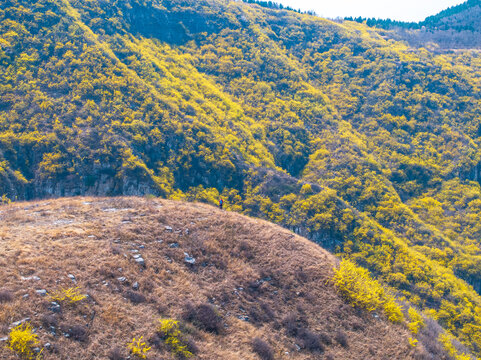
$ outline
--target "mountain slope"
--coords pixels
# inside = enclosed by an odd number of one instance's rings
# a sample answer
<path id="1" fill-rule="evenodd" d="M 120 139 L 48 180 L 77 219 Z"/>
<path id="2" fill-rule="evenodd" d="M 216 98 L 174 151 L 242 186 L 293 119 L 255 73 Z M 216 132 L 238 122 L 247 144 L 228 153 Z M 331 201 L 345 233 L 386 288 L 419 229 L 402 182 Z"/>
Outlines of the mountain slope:
<path id="1" fill-rule="evenodd" d="M 364 266 L 381 281 L 395 289 L 400 297 L 423 309 L 478 354 L 481 348 L 481 256 L 476 227 L 480 197 L 480 58 L 476 52 L 438 55 L 381 38 L 378 31 L 349 21 L 341 24 L 311 16 L 235 2 L 205 1 L 8 1 L 0 11 L 0 194 L 15 200 L 86 194 L 98 195 L 145 194 L 215 203 L 222 195 L 228 208 L 283 225 Z"/>
<path id="2" fill-rule="evenodd" d="M 48 342 L 51 350 L 44 350 L 47 359 L 83 359 L 106 358 L 110 349 L 118 347 L 126 354 L 125 344 L 133 338 L 143 336 L 153 348 L 148 357 L 173 358 L 165 346 L 155 347 L 155 321 L 160 318 L 182 319 L 190 304 L 213 304 L 221 316 L 219 333 L 199 329 L 194 321 L 185 321 L 189 333 L 198 348 L 196 359 L 257 359 L 251 345 L 253 337 L 260 337 L 273 347 L 276 359 L 307 359 L 414 358 L 416 351 L 408 344 L 408 330 L 368 313 L 354 309 L 339 296 L 330 278 L 336 259 L 318 246 L 275 225 L 204 205 L 136 198 L 75 198 L 10 205 L 1 209 L 0 241 L 1 265 L 0 284 L 13 295 L 13 300 L 2 305 L 0 312 L 0 337 L 5 336 L 10 323 L 29 317 L 39 336 L 42 346 Z M 44 289 L 51 293 L 60 288 L 78 287 L 90 297 L 74 306 L 62 305 L 61 312 L 52 311 L 48 299 L 37 294 L 35 290 Z M 289 317 L 298 317 L 297 327 L 309 328 L 313 336 L 323 334 L 323 340 L 319 348 L 305 349 L 301 339 L 291 334 L 293 324 L 285 323 Z M 81 339 L 63 335 L 76 325 L 87 330 Z M 0 345 L 0 358 L 16 359 L 12 352 Z M 137 253 L 144 259 L 145 268 L 134 260 Z M 196 260 L 194 264 L 186 263 L 186 253 Z M 340 345 L 342 336 L 348 342 Z M 131 289 L 136 282 L 139 290 Z M 296 349 L 296 342 L 304 349 Z"/>

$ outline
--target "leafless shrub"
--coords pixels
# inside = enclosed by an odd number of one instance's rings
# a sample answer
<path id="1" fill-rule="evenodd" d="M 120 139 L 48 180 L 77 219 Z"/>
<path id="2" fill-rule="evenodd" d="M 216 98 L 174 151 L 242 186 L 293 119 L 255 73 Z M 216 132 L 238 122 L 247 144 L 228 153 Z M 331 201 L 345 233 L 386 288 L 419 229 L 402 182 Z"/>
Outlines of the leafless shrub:
<path id="1" fill-rule="evenodd" d="M 187 336 L 184 340 L 184 344 L 186 345 L 188 351 L 195 355 L 196 354 L 199 352 L 199 349 L 195 341 L 191 336 Z"/>
<path id="2" fill-rule="evenodd" d="M 306 328 L 308 324 L 306 319 L 305 317 L 300 315 L 293 312 L 291 312 L 283 319 L 282 324 L 285 328 L 287 333 L 287 335 L 295 337 L 300 333 L 301 329 Z"/>
<path id="3" fill-rule="evenodd" d="M 13 295 L 9 290 L 5 289 L 0 289 L 0 303 L 4 303 L 9 302 L 13 300 Z"/>
<path id="4" fill-rule="evenodd" d="M 336 333 L 335 338 L 335 339 L 342 347 L 347 348 L 348 346 L 348 340 L 347 336 L 345 332 L 341 330 L 340 330 Z"/>
<path id="5" fill-rule="evenodd" d="M 330 337 L 327 333 L 323 332 L 322 331 L 319 335 L 319 337 L 320 341 L 326 345 L 331 345 L 332 343 L 332 341 Z"/>
<path id="6" fill-rule="evenodd" d="M 312 351 L 322 352 L 324 351 L 324 347 L 321 343 L 319 335 L 318 335 L 314 333 L 308 329 L 300 329 L 297 337 L 301 340 L 301 347 L 307 350 Z"/>
<path id="7" fill-rule="evenodd" d="M 421 351 L 416 355 L 420 360 L 443 359 L 451 359 L 447 353 L 442 344 L 438 341 L 439 335 L 443 330 L 439 324 L 433 319 L 427 318 L 425 321 L 425 326 L 420 330 L 418 338 L 419 342 L 423 345 L 425 351 Z"/>
<path id="8" fill-rule="evenodd" d="M 275 314 L 269 304 L 262 302 L 260 303 L 262 304 L 252 306 L 249 311 L 250 318 L 251 318 L 253 323 L 258 324 L 264 323 L 272 321 L 275 317 Z"/>
<path id="9" fill-rule="evenodd" d="M 137 304 L 143 303 L 146 302 L 146 298 L 143 294 L 133 291 L 130 290 L 126 292 L 126 296 L 132 303 Z"/>
<path id="10" fill-rule="evenodd" d="M 58 326 L 58 320 L 57 316 L 50 314 L 46 314 L 42 316 L 41 320 L 42 324 L 45 328 L 56 327 Z"/>
<path id="11" fill-rule="evenodd" d="M 116 347 L 109 351 L 108 356 L 109 360 L 125 360 L 126 358 L 124 355 L 122 348 Z"/>
<path id="12" fill-rule="evenodd" d="M 211 304 L 202 304 L 195 306 L 191 304 L 187 304 L 186 309 L 183 315 L 184 320 L 191 322 L 200 328 L 207 331 L 215 333 L 220 333 L 222 329 L 222 318 Z"/>
<path id="13" fill-rule="evenodd" d="M 82 342 L 86 342 L 88 339 L 88 331 L 86 327 L 82 325 L 76 324 L 68 326 L 64 327 L 67 329 L 66 332 L 69 336 L 72 339 L 76 341 Z"/>
<path id="14" fill-rule="evenodd" d="M 268 343 L 261 339 L 257 337 L 253 339 L 252 344 L 253 351 L 258 354 L 261 359 L 264 360 L 273 360 L 274 358 L 274 353 L 271 347 Z"/>

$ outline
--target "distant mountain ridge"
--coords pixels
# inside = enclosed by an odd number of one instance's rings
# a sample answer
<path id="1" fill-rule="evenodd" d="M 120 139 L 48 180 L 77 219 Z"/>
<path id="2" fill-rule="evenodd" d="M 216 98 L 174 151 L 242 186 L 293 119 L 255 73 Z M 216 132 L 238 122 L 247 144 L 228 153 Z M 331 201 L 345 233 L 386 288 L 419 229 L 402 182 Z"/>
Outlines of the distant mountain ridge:
<path id="1" fill-rule="evenodd" d="M 420 23 L 421 26 L 443 30 L 448 30 L 453 29 L 457 31 L 469 30 L 478 32 L 481 31 L 481 0 L 469 0 L 464 3 L 454 6 L 442 11 L 434 16 L 430 16 Z"/>
<path id="2" fill-rule="evenodd" d="M 435 15 L 427 17 L 425 20 L 418 22 L 409 22 L 395 21 L 388 19 L 362 18 L 345 18 L 346 20 L 360 22 L 365 22 L 369 26 L 394 31 L 393 38 L 399 40 L 406 40 L 411 44 L 418 46 L 423 46 L 431 42 L 437 44 L 442 48 L 454 49 L 471 48 L 477 48 L 481 47 L 481 0 L 469 0 L 461 4 L 446 9 Z"/>

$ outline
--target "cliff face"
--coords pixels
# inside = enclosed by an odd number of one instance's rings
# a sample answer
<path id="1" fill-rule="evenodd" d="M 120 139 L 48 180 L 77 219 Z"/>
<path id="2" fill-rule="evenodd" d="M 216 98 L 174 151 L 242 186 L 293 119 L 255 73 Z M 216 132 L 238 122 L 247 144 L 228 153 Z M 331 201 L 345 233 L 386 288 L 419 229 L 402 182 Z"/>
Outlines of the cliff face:
<path id="1" fill-rule="evenodd" d="M 220 32 L 224 28 L 228 28 L 228 21 L 227 23 L 215 13 L 207 13 L 199 12 L 198 9 L 190 7 L 192 4 L 188 2 L 180 3 L 173 2 L 162 2 L 161 7 L 154 4 L 147 12 L 145 6 L 135 2 L 124 9 L 124 18 L 127 23 L 132 34 L 155 39 L 174 45 L 181 45 L 191 40 L 195 40 L 200 33 L 209 34 Z M 215 8 L 215 1 L 211 4 Z M 205 6 L 209 6 L 207 2 Z"/>

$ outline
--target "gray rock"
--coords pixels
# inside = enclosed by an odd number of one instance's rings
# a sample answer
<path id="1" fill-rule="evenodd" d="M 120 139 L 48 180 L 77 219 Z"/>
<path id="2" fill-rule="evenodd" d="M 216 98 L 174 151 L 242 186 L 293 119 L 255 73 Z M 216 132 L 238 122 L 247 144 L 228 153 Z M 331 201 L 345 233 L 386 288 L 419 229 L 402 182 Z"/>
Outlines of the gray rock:
<path id="1" fill-rule="evenodd" d="M 72 274 L 68 274 L 67 276 L 74 282 L 76 282 L 76 277 Z"/>
<path id="2" fill-rule="evenodd" d="M 30 317 L 29 319 L 28 317 L 18 321 L 11 324 L 11 328 L 18 326 L 26 322 L 30 321 Z"/>
<path id="3" fill-rule="evenodd" d="M 177 243 L 172 243 L 168 245 L 170 246 L 168 247 L 173 248 L 179 248 L 179 244 Z"/>
<path id="4" fill-rule="evenodd" d="M 140 250 L 141 249 L 144 249 L 145 247 L 145 245 L 139 245 Z"/>
<path id="5" fill-rule="evenodd" d="M 26 281 L 31 280 L 37 281 L 41 280 L 40 277 L 33 275 L 35 276 L 23 277 L 22 275 L 21 279 L 22 281 Z"/>
<path id="6" fill-rule="evenodd" d="M 173 231 L 173 228 L 169 226 L 165 226 L 165 230 L 171 232 Z"/>
<path id="7" fill-rule="evenodd" d="M 4 342 L 8 340 L 8 337 L 2 337 L 1 339 L 0 337 L 0 342 Z"/>
<path id="8" fill-rule="evenodd" d="M 56 302 L 51 302 L 49 307 L 48 309 L 53 312 L 55 313 L 59 313 L 61 312 L 61 308 L 60 304 L 59 304 Z"/>
<path id="9" fill-rule="evenodd" d="M 24 299 L 28 299 L 29 298 L 29 294 L 26 294 L 21 297 Z"/>
<path id="10" fill-rule="evenodd" d="M 135 258 L 135 260 L 140 266 L 145 267 L 145 260 L 141 257 L 137 257 L 139 258 Z"/>
<path id="11" fill-rule="evenodd" d="M 127 280 L 126 277 L 120 277 L 116 279 L 120 282 L 125 282 Z"/>
<path id="12" fill-rule="evenodd" d="M 44 343 L 44 348 L 47 350 L 51 350 L 52 346 L 50 343 L 46 343 L 45 345 Z"/>
<path id="13" fill-rule="evenodd" d="M 139 288 L 139 283 L 138 282 L 134 282 L 134 285 L 133 283 L 132 287 L 134 290 L 138 290 Z"/>
<path id="14" fill-rule="evenodd" d="M 135 259 L 141 258 L 142 257 L 141 254 L 134 254 L 133 257 Z"/>
<path id="15" fill-rule="evenodd" d="M 45 296 L 47 295 L 47 291 L 44 289 L 38 289 L 40 290 L 36 290 L 36 293 L 41 296 Z"/>
<path id="16" fill-rule="evenodd" d="M 190 256 L 186 253 L 184 253 L 185 257 L 184 260 L 187 264 L 188 263 L 192 265 L 195 264 L 196 260 L 196 259 Z"/>

